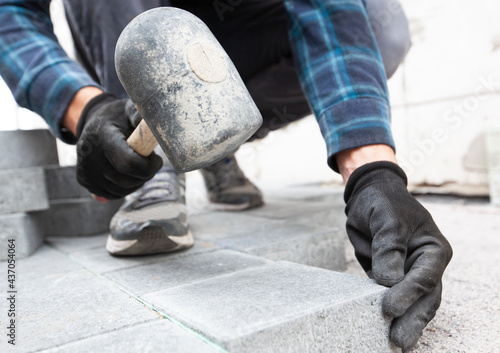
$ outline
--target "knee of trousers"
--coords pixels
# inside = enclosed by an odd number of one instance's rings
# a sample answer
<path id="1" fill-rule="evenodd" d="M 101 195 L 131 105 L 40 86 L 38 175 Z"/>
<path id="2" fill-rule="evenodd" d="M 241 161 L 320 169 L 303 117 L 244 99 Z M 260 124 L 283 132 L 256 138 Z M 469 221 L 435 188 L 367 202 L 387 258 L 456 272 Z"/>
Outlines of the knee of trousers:
<path id="1" fill-rule="evenodd" d="M 401 5 L 397 0 L 366 0 L 366 6 L 371 26 L 375 36 L 383 61 L 387 77 L 391 77 L 404 59 L 411 46 L 411 37 L 407 18 Z"/>
<path id="2" fill-rule="evenodd" d="M 263 124 L 259 129 L 250 139 L 250 141 L 264 137 L 271 131 L 279 129 L 312 113 L 308 102 L 302 90 L 294 63 L 292 57 L 285 57 L 275 64 L 270 66 L 245 82 L 248 89 L 263 118 Z"/>

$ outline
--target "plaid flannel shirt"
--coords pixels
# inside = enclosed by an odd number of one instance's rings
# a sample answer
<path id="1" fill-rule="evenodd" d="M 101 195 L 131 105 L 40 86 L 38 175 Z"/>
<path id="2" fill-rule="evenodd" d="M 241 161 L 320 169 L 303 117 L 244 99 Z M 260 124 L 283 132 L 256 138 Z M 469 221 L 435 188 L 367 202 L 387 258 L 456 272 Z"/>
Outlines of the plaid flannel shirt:
<path id="1" fill-rule="evenodd" d="M 395 148 L 390 128 L 390 109 L 385 72 L 380 54 L 362 0 L 284 0 L 290 20 L 289 34 L 298 70 L 300 82 L 317 120 L 326 143 L 329 157 L 343 150 L 373 144 L 385 144 Z M 338 171 L 334 158 L 329 158 L 330 167 Z"/>
<path id="2" fill-rule="evenodd" d="M 330 157 L 342 150 L 372 144 L 385 144 L 394 147 L 390 126 L 390 110 L 384 68 L 367 16 L 362 0 L 284 0 L 290 22 L 289 34 L 301 84 L 322 132 Z M 50 1 L 26 1 L 0 0 L 0 73 L 12 91 L 19 105 L 36 112 L 46 120 L 55 135 L 71 143 L 71 137 L 61 132 L 61 120 L 70 102 L 78 90 L 86 86 L 98 86 L 82 67 L 70 60 L 59 45 L 53 32 L 48 7 Z M 336 170 L 334 158 L 329 158 L 329 164 Z"/>
<path id="3" fill-rule="evenodd" d="M 75 139 L 70 133 L 61 128 L 61 121 L 72 99 L 79 89 L 88 86 L 99 86 L 80 65 L 70 59 L 59 44 L 53 30 L 49 9 L 50 1 L 2 1 L 0 3 L 0 74 L 9 87 L 19 105 L 37 113 L 45 119 L 54 135 L 69 143 L 74 143 Z"/>

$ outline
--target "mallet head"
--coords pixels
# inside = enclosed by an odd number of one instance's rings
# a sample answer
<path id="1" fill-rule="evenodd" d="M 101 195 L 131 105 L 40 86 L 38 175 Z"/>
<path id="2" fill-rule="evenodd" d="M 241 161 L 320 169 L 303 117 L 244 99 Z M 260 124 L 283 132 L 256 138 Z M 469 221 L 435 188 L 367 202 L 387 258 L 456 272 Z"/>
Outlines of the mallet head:
<path id="1" fill-rule="evenodd" d="M 119 79 L 133 102 L 172 164 L 177 171 L 184 172 L 201 168 L 216 162 L 235 150 L 250 137 L 262 125 L 262 117 L 231 60 L 208 28 L 200 19 L 186 11 L 170 7 L 161 7 L 144 12 L 129 23 L 122 33 L 117 43 L 115 55 L 115 63 Z"/>

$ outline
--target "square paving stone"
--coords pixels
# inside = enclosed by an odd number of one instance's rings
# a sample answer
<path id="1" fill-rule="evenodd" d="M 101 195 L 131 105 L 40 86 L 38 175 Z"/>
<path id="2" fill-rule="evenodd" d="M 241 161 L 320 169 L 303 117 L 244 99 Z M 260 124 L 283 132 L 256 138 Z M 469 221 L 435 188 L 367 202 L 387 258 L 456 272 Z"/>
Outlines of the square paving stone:
<path id="1" fill-rule="evenodd" d="M 274 199 L 267 202 L 263 207 L 248 211 L 244 214 L 248 216 L 260 217 L 270 219 L 291 221 L 295 223 L 301 223 L 316 226 L 331 227 L 343 229 L 345 225 L 346 218 L 344 212 L 344 204 L 336 201 L 332 202 L 323 200 L 315 201 L 304 201 L 296 200 L 292 201 L 278 200 Z"/>
<path id="2" fill-rule="evenodd" d="M 100 247 L 81 251 L 73 252 L 68 256 L 91 270 L 96 273 L 101 273 L 149 264 L 186 256 L 192 256 L 206 252 L 214 251 L 219 248 L 214 244 L 202 241 L 196 241 L 193 247 L 185 250 L 164 254 L 159 254 L 144 256 L 111 256 L 106 250 L 104 245 Z"/>
<path id="3" fill-rule="evenodd" d="M 248 216 L 255 216 L 273 219 L 287 219 L 299 217 L 305 214 L 309 215 L 319 211 L 323 211 L 327 207 L 327 203 L 320 201 L 314 201 L 310 202 L 299 200 L 270 200 L 262 207 L 249 210 L 244 213 Z"/>
<path id="4" fill-rule="evenodd" d="M 83 269 L 83 267 L 75 262 L 68 259 L 66 256 L 46 245 L 42 245 L 32 256 L 23 259 L 17 262 L 17 277 L 20 282 L 20 284 L 34 280 L 48 278 L 57 278 L 67 273 Z"/>
<path id="5" fill-rule="evenodd" d="M 44 247 L 43 251 L 38 252 L 30 258 L 19 261 L 18 271 L 16 311 L 17 325 L 18 329 L 17 334 L 16 352 L 30 352 L 48 348 L 119 329 L 158 318 L 157 314 L 116 287 L 106 279 L 98 277 L 77 265 L 63 255 L 51 249 Z M 0 333 L 5 337 L 7 325 L 4 319 L 0 324 Z"/>
<path id="6" fill-rule="evenodd" d="M 279 262 L 149 294 L 145 296 L 145 300 L 232 352 L 395 352 L 399 350 L 388 341 L 390 321 L 384 318 L 381 308 L 381 301 L 386 289 L 370 280 L 316 268 L 285 262 Z"/>
<path id="7" fill-rule="evenodd" d="M 155 353 L 159 352 L 178 353 L 214 353 L 219 351 L 168 320 L 166 319 L 160 319 L 137 325 L 109 333 L 95 336 L 58 347 L 41 351 L 43 353 L 79 353 L 98 352 L 103 353 L 126 352 Z"/>
<path id="8" fill-rule="evenodd" d="M 344 203 L 343 198 L 343 188 L 337 187 L 325 187 L 318 183 L 319 184 L 303 185 L 292 185 L 285 187 L 277 185 L 273 185 L 272 187 L 265 187 L 263 191 L 267 201 L 268 200 L 295 201 L 315 202 L 322 201 L 336 202 L 334 204 L 343 206 Z"/>
<path id="9" fill-rule="evenodd" d="M 15 256 L 17 259 L 27 257 L 30 255 L 43 243 L 44 237 L 43 231 L 31 214 L 27 213 L 16 213 L 14 214 L 0 215 L 0 260 L 6 260 L 8 256 L 9 245 L 8 240 L 15 239 L 14 243 L 15 247 Z"/>
<path id="10" fill-rule="evenodd" d="M 268 225 L 277 227 L 285 223 L 279 220 L 262 218 L 263 217 L 254 217 L 247 214 L 247 212 L 240 213 L 230 212 L 212 212 L 214 211 L 198 214 L 189 217 L 189 223 L 191 231 L 196 239 L 201 239 L 211 241 L 221 238 L 225 238 L 232 235 L 251 232 L 253 229 L 257 229 Z"/>
<path id="11" fill-rule="evenodd" d="M 30 168 L 7 170 L 0 171 L 0 213 L 7 213 L 24 212 L 40 210 L 45 210 L 49 208 L 49 203 L 46 188 L 43 168 Z"/>
<path id="12" fill-rule="evenodd" d="M 226 237 L 214 239 L 213 242 L 221 247 L 236 250 L 275 261 L 289 261 L 332 270 L 341 271 L 346 269 L 345 252 L 345 237 L 343 232 L 334 228 L 328 229 L 301 224 L 285 223 L 277 225 L 272 222 L 268 223 L 249 229 L 238 229 L 238 231 L 228 231 Z"/>
<path id="13" fill-rule="evenodd" d="M 51 246 L 67 254 L 75 252 L 80 251 L 99 248 L 105 248 L 106 243 L 108 235 L 108 232 L 104 233 L 86 236 L 72 237 L 71 236 L 65 237 L 46 237 L 45 242 Z"/>
<path id="14" fill-rule="evenodd" d="M 83 198 L 89 197 L 90 195 L 89 191 L 79 184 L 76 178 L 76 166 L 46 166 L 44 169 L 48 196 L 50 200 L 60 199 Z"/>
<path id="15" fill-rule="evenodd" d="M 56 144 L 56 140 L 52 135 L 48 129 L 39 129 L 37 130 L 28 130 L 0 131 L 0 154 L 3 158 L 0 158 L 0 170 L 6 169 L 25 168 L 59 164 Z"/>
<path id="16" fill-rule="evenodd" d="M 139 295 L 205 279 L 253 267 L 260 266 L 270 262 L 269 260 L 227 250 L 219 250 L 213 252 L 203 253 L 193 256 L 174 257 L 161 262 L 108 272 L 104 274 L 107 277 L 127 288 L 134 294 Z"/>
<path id="17" fill-rule="evenodd" d="M 102 233 L 108 231 L 111 219 L 119 208 L 123 200 L 112 200 L 106 203 L 101 203 L 88 196 L 87 198 L 66 199 L 50 200 L 50 210 L 37 212 L 33 212 L 44 229 L 44 233 L 48 236 L 61 236 L 65 237 L 72 236 L 82 236 Z"/>

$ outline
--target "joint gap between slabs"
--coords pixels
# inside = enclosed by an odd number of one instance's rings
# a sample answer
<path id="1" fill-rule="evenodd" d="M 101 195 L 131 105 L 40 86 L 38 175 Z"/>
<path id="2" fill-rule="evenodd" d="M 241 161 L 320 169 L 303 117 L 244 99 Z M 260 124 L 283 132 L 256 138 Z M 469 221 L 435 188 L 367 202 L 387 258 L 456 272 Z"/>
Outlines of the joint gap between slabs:
<path id="1" fill-rule="evenodd" d="M 61 348 L 74 343 L 84 341 L 88 339 L 105 335 L 115 332 L 117 332 L 128 328 L 147 324 L 153 322 L 154 322 L 158 319 L 152 319 L 144 321 L 143 321 L 133 324 L 126 325 L 122 327 L 95 334 L 90 335 L 83 337 L 77 339 L 69 342 L 60 344 L 46 348 L 40 349 L 35 351 L 31 351 L 34 353 L 43 352 L 54 349 Z"/>
<path id="2" fill-rule="evenodd" d="M 187 326 L 173 317 L 162 311 L 156 308 L 152 305 L 134 294 L 122 286 L 117 283 L 112 281 L 106 277 L 78 261 L 70 257 L 66 254 L 50 245 L 49 246 L 69 259 L 83 267 L 86 270 L 123 292 L 149 309 L 157 313 L 174 324 L 175 325 L 201 341 L 221 353 L 230 353 L 222 347 L 217 344 L 206 337 Z"/>

